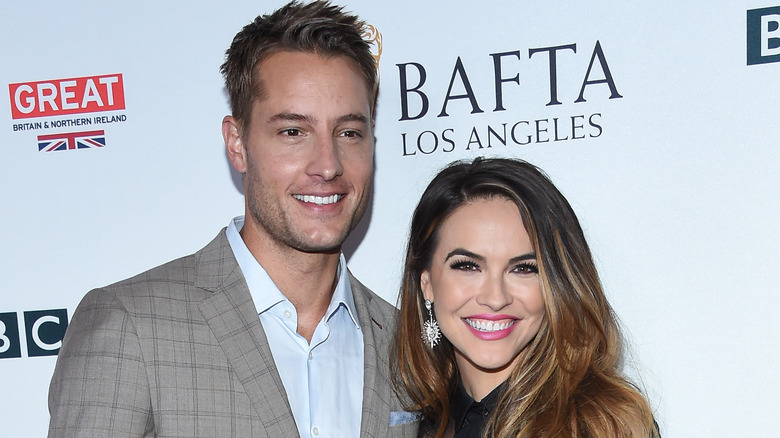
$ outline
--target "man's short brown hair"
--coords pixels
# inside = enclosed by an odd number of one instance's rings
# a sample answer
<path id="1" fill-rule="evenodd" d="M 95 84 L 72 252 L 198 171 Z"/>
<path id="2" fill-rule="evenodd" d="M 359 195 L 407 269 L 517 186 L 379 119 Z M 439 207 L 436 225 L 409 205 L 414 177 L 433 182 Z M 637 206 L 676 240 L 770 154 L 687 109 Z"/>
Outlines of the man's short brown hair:
<path id="1" fill-rule="evenodd" d="M 328 1 L 319 0 L 304 4 L 294 0 L 270 14 L 258 16 L 235 36 L 226 54 L 226 59 L 220 68 L 229 95 L 232 115 L 241 125 L 242 130 L 246 130 L 254 99 L 262 97 L 264 91 L 261 76 L 260 63 L 270 55 L 280 51 L 310 52 L 327 57 L 342 56 L 352 60 L 364 75 L 370 98 L 371 115 L 373 119 L 376 95 L 377 79 L 376 63 L 371 53 L 369 43 L 362 38 L 365 23 L 356 16 L 343 11 L 343 7 L 333 5 Z"/>

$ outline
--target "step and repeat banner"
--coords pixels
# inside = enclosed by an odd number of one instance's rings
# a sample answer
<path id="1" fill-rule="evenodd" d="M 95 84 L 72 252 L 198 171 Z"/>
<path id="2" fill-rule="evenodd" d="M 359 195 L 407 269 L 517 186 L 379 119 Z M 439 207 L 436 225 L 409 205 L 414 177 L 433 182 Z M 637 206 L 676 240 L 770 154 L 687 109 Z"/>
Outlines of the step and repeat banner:
<path id="1" fill-rule="evenodd" d="M 375 27 L 372 35 L 380 62 L 381 89 L 378 102 L 375 194 L 369 212 L 344 248 L 356 277 L 395 304 L 409 219 L 423 189 L 436 171 L 451 160 L 484 156 L 518 156 L 542 167 L 570 200 L 585 227 L 607 291 L 627 334 L 626 372 L 637 380 L 651 400 L 664 437 L 775 437 L 780 433 L 780 381 L 775 377 L 780 348 L 779 296 L 780 200 L 780 0 L 654 2 L 392 1 L 349 0 L 346 5 Z M 220 132 L 221 120 L 230 110 L 218 68 L 234 34 L 254 17 L 280 7 L 283 1 L 183 2 L 106 2 L 76 0 L 5 2 L 0 13 L 0 104 L 0 379 L 0 437 L 45 437 L 48 421 L 47 390 L 63 335 L 79 299 L 91 288 L 109 284 L 202 247 L 243 208 L 240 177 L 230 170 Z"/>

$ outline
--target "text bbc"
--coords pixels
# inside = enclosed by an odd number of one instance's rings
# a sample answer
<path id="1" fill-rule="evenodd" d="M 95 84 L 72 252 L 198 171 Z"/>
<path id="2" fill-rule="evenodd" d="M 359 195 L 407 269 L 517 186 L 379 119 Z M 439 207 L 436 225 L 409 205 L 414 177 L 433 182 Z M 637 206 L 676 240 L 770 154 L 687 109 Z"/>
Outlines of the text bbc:
<path id="1" fill-rule="evenodd" d="M 58 354 L 68 323 L 67 309 L 48 310 L 26 311 L 20 316 L 15 312 L 0 313 L 0 359 L 15 358 L 23 357 L 21 340 L 22 336 L 26 341 L 26 357 L 50 356 Z M 19 330 L 23 327 L 23 334 Z"/>

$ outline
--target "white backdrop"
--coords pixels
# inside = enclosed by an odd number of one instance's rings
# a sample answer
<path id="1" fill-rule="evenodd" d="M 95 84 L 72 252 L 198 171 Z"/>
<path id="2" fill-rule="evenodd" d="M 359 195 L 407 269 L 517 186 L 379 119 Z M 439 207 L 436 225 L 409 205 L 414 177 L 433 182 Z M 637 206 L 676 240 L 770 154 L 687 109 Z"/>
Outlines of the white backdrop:
<path id="1" fill-rule="evenodd" d="M 747 64 L 749 10 L 774 7 L 765 14 L 780 14 L 780 0 L 656 2 L 393 1 L 350 0 L 347 5 L 382 32 L 381 85 L 377 122 L 376 187 L 372 208 L 347 246 L 349 265 L 358 278 L 392 303 L 396 298 L 410 213 L 431 176 L 448 161 L 480 155 L 520 156 L 544 168 L 576 208 L 593 249 L 609 297 L 623 323 L 630 342 L 629 373 L 640 378 L 656 412 L 664 437 L 775 437 L 780 429 L 780 381 L 774 377 L 780 356 L 777 289 L 780 236 L 776 218 L 780 215 L 780 63 Z M 250 20 L 281 5 L 282 1 L 184 2 L 106 2 L 74 1 L 5 2 L 0 13 L 0 98 L 6 109 L 0 113 L 0 279 L 0 437 L 45 437 L 48 419 L 45 396 L 55 361 L 57 333 L 88 289 L 111 283 L 200 248 L 243 209 L 242 197 L 223 150 L 219 124 L 229 108 L 218 68 L 233 35 Z M 13 84 L 62 83 L 61 79 L 93 77 L 122 74 L 125 109 L 33 118 L 13 118 Z M 39 153 L 39 136 L 103 129 L 105 147 Z M 769 23 L 764 33 L 769 55 L 780 42 L 776 24 Z M 51 122 L 89 117 L 93 125 L 51 128 Z M 497 111 L 495 61 L 500 58 L 500 87 L 504 110 Z M 551 90 L 550 54 L 555 53 L 555 89 Z M 95 117 L 121 116 L 119 121 L 95 125 Z M 65 96 L 66 107 L 81 98 Z M 404 95 L 408 103 L 406 118 L 401 108 Z M 429 110 L 422 116 L 422 92 Z"/>

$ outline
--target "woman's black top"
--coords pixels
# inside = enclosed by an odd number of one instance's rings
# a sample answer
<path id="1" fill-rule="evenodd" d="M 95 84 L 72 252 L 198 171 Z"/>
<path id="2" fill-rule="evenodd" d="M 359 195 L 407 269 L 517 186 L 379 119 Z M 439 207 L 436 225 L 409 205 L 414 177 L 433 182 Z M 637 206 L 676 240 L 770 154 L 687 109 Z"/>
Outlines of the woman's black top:
<path id="1" fill-rule="evenodd" d="M 450 402 L 450 409 L 451 421 L 449 425 L 450 434 L 454 428 L 454 435 L 444 435 L 456 438 L 480 438 L 483 430 L 495 408 L 499 398 L 507 383 L 503 383 L 493 390 L 479 402 L 473 400 L 466 391 L 460 379 L 458 379 L 458 384 L 455 392 L 452 396 Z M 436 425 L 425 417 L 421 422 L 417 438 L 425 438 L 434 436 L 436 429 Z M 658 424 L 654 420 L 655 430 L 651 438 L 661 438 L 658 428 Z"/>
<path id="2" fill-rule="evenodd" d="M 501 393 L 506 385 L 506 382 L 500 385 L 492 391 L 479 402 L 475 401 L 469 396 L 464 387 L 460 378 L 455 393 L 451 396 L 450 405 L 451 422 L 449 427 L 454 430 L 454 438 L 477 438 L 481 437 L 483 427 L 487 424 L 492 413 L 495 408 Z M 435 424 L 426 418 L 422 422 L 419 431 L 418 438 L 433 436 L 435 432 Z"/>

